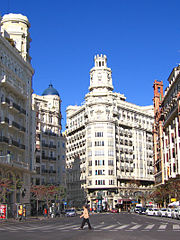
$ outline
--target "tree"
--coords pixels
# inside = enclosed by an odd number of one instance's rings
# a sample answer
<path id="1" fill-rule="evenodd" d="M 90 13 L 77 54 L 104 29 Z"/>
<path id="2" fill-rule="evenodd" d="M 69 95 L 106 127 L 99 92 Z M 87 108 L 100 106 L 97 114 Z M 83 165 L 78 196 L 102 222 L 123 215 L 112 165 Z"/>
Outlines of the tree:
<path id="1" fill-rule="evenodd" d="M 172 198 L 176 198 L 174 199 L 180 200 L 180 178 L 175 178 L 177 179 L 171 179 L 166 183 L 169 193 L 171 197 Z"/>
<path id="2" fill-rule="evenodd" d="M 7 178 L 3 177 L 4 178 L 0 178 L 0 201 L 4 202 L 5 204 L 7 201 L 7 194 L 13 191 L 14 189 L 13 181 Z"/>
<path id="3" fill-rule="evenodd" d="M 45 201 L 48 209 L 49 209 L 50 206 L 52 201 L 59 200 L 60 200 L 65 197 L 65 190 L 62 186 L 48 185 L 33 185 L 31 188 L 32 197 L 37 201 L 36 209 L 37 211 L 37 216 L 38 214 L 38 204 L 39 200 Z"/>
<path id="4" fill-rule="evenodd" d="M 154 201 L 155 202 L 162 206 L 165 206 L 165 208 L 169 199 L 169 194 L 170 192 L 167 184 L 162 184 L 164 185 L 161 185 L 155 188 L 156 189 L 152 192 L 151 197 Z"/>

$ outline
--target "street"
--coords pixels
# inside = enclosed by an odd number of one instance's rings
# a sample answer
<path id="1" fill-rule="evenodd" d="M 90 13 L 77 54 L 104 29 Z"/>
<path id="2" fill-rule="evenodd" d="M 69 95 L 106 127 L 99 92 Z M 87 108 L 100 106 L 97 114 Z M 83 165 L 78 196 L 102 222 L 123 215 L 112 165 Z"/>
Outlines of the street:
<path id="1" fill-rule="evenodd" d="M 84 230 L 78 230 L 81 223 L 81 219 L 79 219 L 79 216 L 75 217 L 67 217 L 52 219 L 43 220 L 39 220 L 27 219 L 26 222 L 0 222 L 0 235 L 2 240 L 7 240 L 11 239 L 16 240 L 31 240 L 29 239 L 38 240 L 44 240 L 48 239 L 57 240 L 61 239 L 64 240 L 68 239 L 73 240 L 79 239 L 82 240 L 101 240 L 115 240 L 119 239 L 126 240 L 144 239 L 148 240 L 161 239 L 166 239 L 179 240 L 180 236 L 180 221 L 166 218 L 152 217 L 145 216 L 132 213 L 122 213 L 116 214 L 96 214 L 90 216 L 90 220 L 94 230 L 89 231 L 86 225 Z"/>

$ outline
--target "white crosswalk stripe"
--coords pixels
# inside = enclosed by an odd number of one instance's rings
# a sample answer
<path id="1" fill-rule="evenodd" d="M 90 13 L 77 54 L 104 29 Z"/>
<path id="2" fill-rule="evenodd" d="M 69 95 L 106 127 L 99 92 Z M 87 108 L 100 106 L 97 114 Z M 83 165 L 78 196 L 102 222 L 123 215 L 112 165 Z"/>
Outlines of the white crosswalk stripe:
<path id="1" fill-rule="evenodd" d="M 135 230 L 141 227 L 143 225 L 136 225 L 132 227 L 131 226 L 130 230 Z"/>
<path id="2" fill-rule="evenodd" d="M 118 225 L 116 224 L 114 225 L 110 225 L 106 227 L 102 227 L 104 226 L 100 227 L 104 229 L 102 230 L 106 230 L 111 229 L 116 226 Z"/>
<path id="3" fill-rule="evenodd" d="M 147 226 L 146 225 L 145 230 L 151 230 L 155 225 L 156 224 L 151 224 Z"/>
<path id="4" fill-rule="evenodd" d="M 180 230 L 180 225 L 173 225 L 173 230 Z"/>
<path id="5" fill-rule="evenodd" d="M 119 230 L 127 228 L 129 225 L 130 224 L 125 224 L 127 225 L 123 225 L 115 228 L 115 229 Z"/>
<path id="6" fill-rule="evenodd" d="M 167 225 L 160 225 L 159 228 L 159 230 L 165 230 L 167 227 Z"/>

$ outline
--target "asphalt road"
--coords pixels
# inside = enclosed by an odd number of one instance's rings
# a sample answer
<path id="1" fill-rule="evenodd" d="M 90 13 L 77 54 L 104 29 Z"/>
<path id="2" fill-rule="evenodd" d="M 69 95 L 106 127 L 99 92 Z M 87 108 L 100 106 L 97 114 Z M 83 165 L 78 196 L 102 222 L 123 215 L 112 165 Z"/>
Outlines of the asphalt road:
<path id="1" fill-rule="evenodd" d="M 85 226 L 84 230 L 78 230 L 82 220 L 78 217 L 68 217 L 46 220 L 26 220 L 26 222 L 14 222 L 4 223 L 0 222 L 0 239 L 3 240 L 72 240 L 118 240 L 161 240 L 180 240 L 180 220 L 176 220 L 165 218 L 143 216 L 132 213 L 121 213 L 117 214 L 116 213 L 112 214 L 96 214 L 90 216 L 91 225 L 93 226 L 93 230 L 88 230 L 87 226 Z"/>

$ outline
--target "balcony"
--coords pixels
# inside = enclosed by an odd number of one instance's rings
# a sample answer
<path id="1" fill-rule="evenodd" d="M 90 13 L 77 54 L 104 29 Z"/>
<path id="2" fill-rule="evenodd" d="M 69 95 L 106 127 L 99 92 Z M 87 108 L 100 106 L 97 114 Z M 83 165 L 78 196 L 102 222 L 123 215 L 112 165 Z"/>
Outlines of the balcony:
<path id="1" fill-rule="evenodd" d="M 4 156 L 0 156 L 0 164 L 6 165 L 7 166 L 11 167 L 15 168 L 13 167 L 20 169 L 24 169 L 29 170 L 29 164 L 21 161 L 13 160 L 10 155 L 9 153 L 8 155 Z"/>
<path id="2" fill-rule="evenodd" d="M 42 143 L 42 147 L 47 147 L 48 149 L 49 145 L 45 143 L 44 143 Z"/>
<path id="3" fill-rule="evenodd" d="M 8 144 L 9 142 L 9 138 L 8 138 L 4 136 L 0 136 L 0 142 L 3 142 Z"/>
<path id="4" fill-rule="evenodd" d="M 21 146 L 20 145 L 19 142 L 18 142 L 14 140 L 11 141 L 12 145 L 13 145 L 17 147 Z"/>
<path id="5" fill-rule="evenodd" d="M 6 124 L 4 123 L 9 124 L 9 118 L 5 117 L 4 118 L 0 118 L 1 124 Z"/>
<path id="6" fill-rule="evenodd" d="M 45 155 L 42 155 L 42 159 L 49 160 L 49 157 Z"/>
<path id="7" fill-rule="evenodd" d="M 56 170 L 49 170 L 50 175 L 51 174 L 55 174 L 56 172 Z"/>
<path id="8" fill-rule="evenodd" d="M 20 109 L 20 113 L 24 114 L 25 116 L 26 114 L 26 110 L 22 108 Z"/>
<path id="9" fill-rule="evenodd" d="M 10 126 L 12 126 L 16 128 L 16 129 L 20 129 L 20 125 L 14 121 L 13 120 L 10 124 Z"/>
<path id="10" fill-rule="evenodd" d="M 17 104 L 13 102 L 13 104 L 12 104 L 14 108 L 18 111 L 22 110 L 21 109 L 21 107 Z"/>
<path id="11" fill-rule="evenodd" d="M 49 148 L 54 148 L 55 150 L 56 146 L 56 145 L 51 144 L 50 143 Z"/>
<path id="12" fill-rule="evenodd" d="M 20 131 L 22 132 L 26 132 L 26 128 L 22 126 L 20 126 Z"/>
<path id="13" fill-rule="evenodd" d="M 27 99 L 27 91 L 26 93 L 25 89 L 21 88 L 14 79 L 11 80 L 8 75 L 4 75 L 2 79 L 0 79 L 0 84 L 8 89 L 12 91 L 16 94 L 23 99 Z"/>
<path id="14" fill-rule="evenodd" d="M 49 157 L 49 161 L 50 160 L 56 161 L 56 157 Z"/>
<path id="15" fill-rule="evenodd" d="M 25 150 L 25 145 L 23 144 L 19 144 L 20 149 Z"/>

